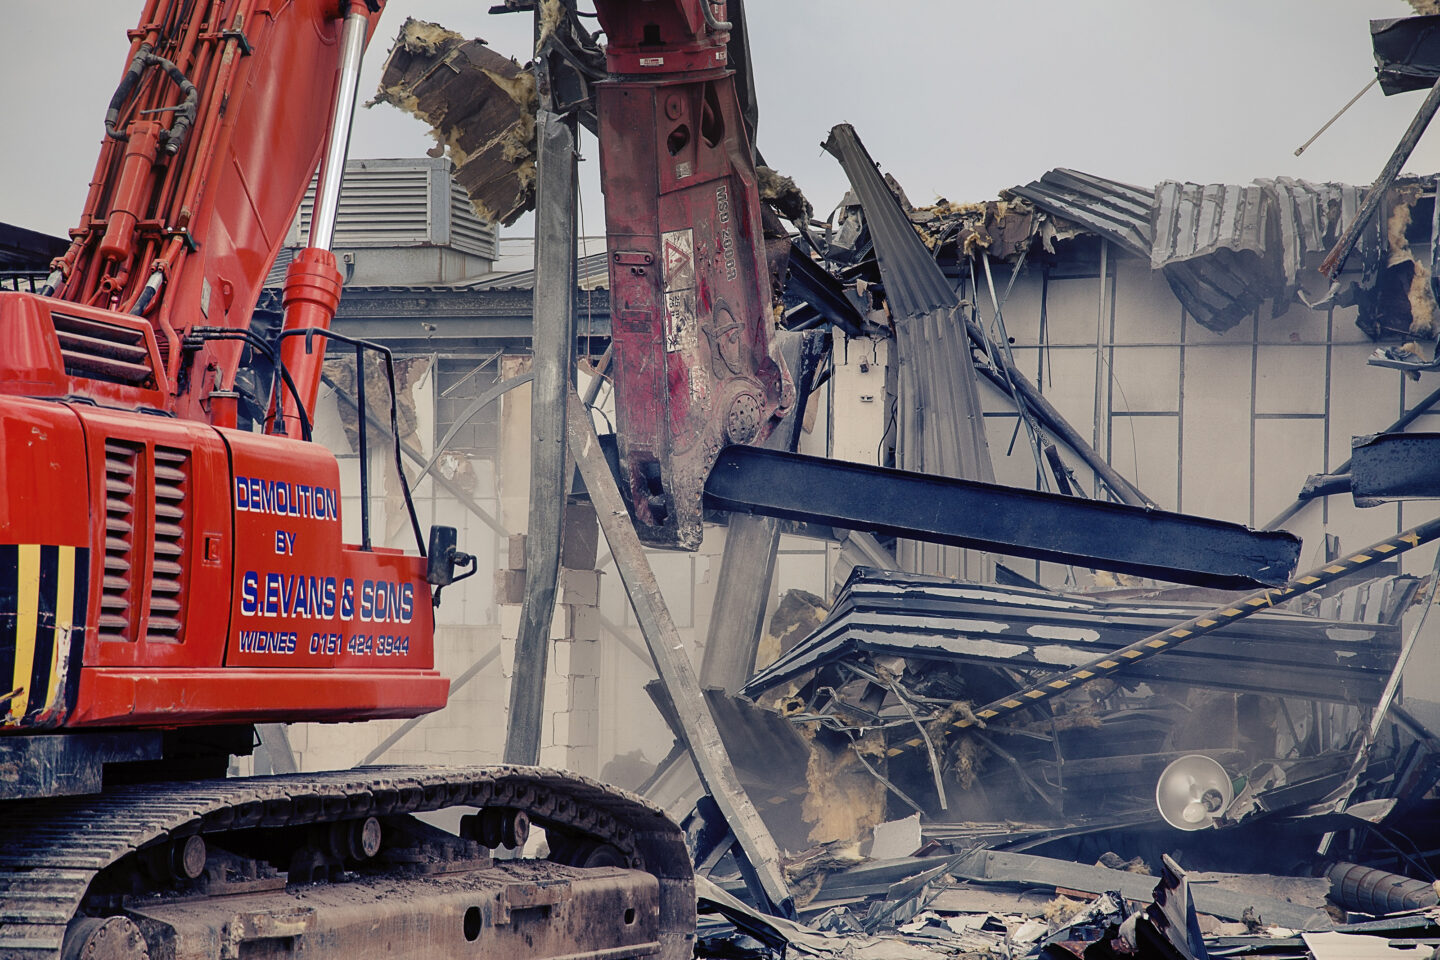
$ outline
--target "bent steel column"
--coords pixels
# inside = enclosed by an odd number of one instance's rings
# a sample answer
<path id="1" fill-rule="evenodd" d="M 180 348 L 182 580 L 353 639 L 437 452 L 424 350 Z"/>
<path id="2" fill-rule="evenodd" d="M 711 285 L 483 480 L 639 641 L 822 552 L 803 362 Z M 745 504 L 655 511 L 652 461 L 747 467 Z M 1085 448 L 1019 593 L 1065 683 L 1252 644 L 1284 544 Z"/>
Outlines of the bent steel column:
<path id="1" fill-rule="evenodd" d="M 526 544 L 526 580 L 516 647 L 504 759 L 508 763 L 535 764 L 539 761 L 550 628 L 554 609 L 566 488 L 566 406 L 574 348 L 574 327 L 577 159 L 572 121 L 542 108 L 537 121 L 538 150 L 533 353 L 531 483 Z"/>

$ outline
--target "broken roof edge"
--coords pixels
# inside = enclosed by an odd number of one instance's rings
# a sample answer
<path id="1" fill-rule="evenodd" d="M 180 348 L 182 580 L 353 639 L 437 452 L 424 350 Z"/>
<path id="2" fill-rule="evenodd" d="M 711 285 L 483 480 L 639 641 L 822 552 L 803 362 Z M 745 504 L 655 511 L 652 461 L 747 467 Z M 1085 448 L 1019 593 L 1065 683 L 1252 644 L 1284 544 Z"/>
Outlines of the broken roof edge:
<path id="1" fill-rule="evenodd" d="M 1064 168 L 1055 168 L 1033 182 L 1005 192 L 1033 203 L 1037 209 L 1115 244 L 1162 272 L 1185 309 L 1201 324 L 1222 333 L 1269 299 L 1277 305 L 1298 301 L 1315 309 L 1334 300 L 1318 272 L 1319 263 L 1357 215 L 1367 187 L 1338 183 L 1319 183 L 1286 177 L 1258 178 L 1245 185 L 1201 184 L 1166 179 L 1150 190 Z M 1409 212 L 1435 181 L 1433 177 L 1408 176 L 1397 181 L 1387 194 L 1388 208 L 1367 229 L 1349 287 L 1357 288 L 1356 278 L 1396 265 L 1390 251 L 1408 246 L 1403 234 L 1410 221 Z M 1365 305 L 1368 288 L 1351 290 L 1344 300 Z M 1381 325 L 1361 317 L 1362 328 L 1379 330 Z M 1422 323 L 1421 335 L 1433 335 L 1432 324 Z M 1407 250 L 1400 260 L 1413 261 Z M 1434 298 L 1426 288 L 1419 296 Z M 1402 206 L 1406 215 L 1396 219 Z"/>

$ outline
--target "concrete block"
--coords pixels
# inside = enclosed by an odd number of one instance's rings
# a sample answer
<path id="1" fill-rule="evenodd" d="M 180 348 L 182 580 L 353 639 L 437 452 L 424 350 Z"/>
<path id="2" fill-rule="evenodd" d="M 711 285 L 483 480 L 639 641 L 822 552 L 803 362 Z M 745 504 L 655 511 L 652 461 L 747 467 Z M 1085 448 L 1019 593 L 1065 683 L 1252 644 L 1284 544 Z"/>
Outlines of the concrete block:
<path id="1" fill-rule="evenodd" d="M 501 604 L 518 604 L 523 601 L 526 581 L 526 571 L 522 569 L 496 569 L 494 573 L 494 601 Z"/>
<path id="2" fill-rule="evenodd" d="M 592 605 L 576 605 L 572 608 L 571 625 L 571 635 L 574 640 L 594 643 L 599 640 L 602 630 L 599 607 Z"/>
<path id="3" fill-rule="evenodd" d="M 596 712 L 599 708 L 599 698 L 598 677 L 572 677 L 569 684 L 569 702 L 570 712 Z"/>
<path id="4" fill-rule="evenodd" d="M 544 695 L 544 707 L 547 712 L 557 712 L 567 710 L 569 706 L 569 678 L 565 676 L 558 676 L 551 673 L 546 679 Z"/>
<path id="5" fill-rule="evenodd" d="M 571 605 L 564 603 L 557 603 L 552 616 L 549 635 L 551 640 L 568 639 L 571 635 Z"/>
<path id="6" fill-rule="evenodd" d="M 498 607 L 498 613 L 500 633 L 501 638 L 512 640 L 518 637 L 522 607 L 517 603 L 500 603 Z"/>
<path id="7" fill-rule="evenodd" d="M 564 518 L 561 561 L 563 567 L 575 569 L 593 569 L 597 558 L 599 533 L 598 524 L 592 504 L 584 503 L 573 503 L 566 506 Z"/>
<path id="8" fill-rule="evenodd" d="M 526 534 L 512 534 L 508 540 L 508 568 L 522 570 L 526 568 Z"/>
<path id="9" fill-rule="evenodd" d="M 562 711 L 552 715 L 553 743 L 569 746 L 586 746 L 595 744 L 598 730 L 598 711 Z"/>
<path id="10" fill-rule="evenodd" d="M 571 770 L 592 777 L 598 777 L 600 768 L 598 746 L 593 744 L 571 749 L 570 754 Z"/>
<path id="11" fill-rule="evenodd" d="M 599 676 L 601 670 L 602 652 L 599 643 L 569 639 L 557 639 L 552 642 L 549 664 L 549 675 L 553 678 L 562 681 L 576 677 L 593 678 Z"/>
<path id="12" fill-rule="evenodd" d="M 500 639 L 500 668 L 502 677 L 508 679 L 513 675 L 514 664 L 516 649 L 516 638 L 507 636 Z"/>
<path id="13" fill-rule="evenodd" d="M 601 675 L 602 653 L 601 644 L 592 641 L 572 640 L 570 644 L 570 655 L 569 674 L 573 677 L 582 677 L 593 678 Z"/>
<path id="14" fill-rule="evenodd" d="M 575 645 L 574 641 L 567 639 L 557 639 L 552 642 L 549 660 L 549 671 L 552 677 L 559 678 L 568 677 L 572 671 L 572 651 Z"/>
<path id="15" fill-rule="evenodd" d="M 496 762 L 497 758 L 487 751 L 481 750 L 465 750 L 454 752 L 448 755 L 446 761 L 447 765 L 470 765 L 490 763 Z"/>
<path id="16" fill-rule="evenodd" d="M 576 569 L 562 568 L 560 572 L 560 582 L 564 602 L 573 605 L 598 605 L 600 573 L 592 569 Z"/>

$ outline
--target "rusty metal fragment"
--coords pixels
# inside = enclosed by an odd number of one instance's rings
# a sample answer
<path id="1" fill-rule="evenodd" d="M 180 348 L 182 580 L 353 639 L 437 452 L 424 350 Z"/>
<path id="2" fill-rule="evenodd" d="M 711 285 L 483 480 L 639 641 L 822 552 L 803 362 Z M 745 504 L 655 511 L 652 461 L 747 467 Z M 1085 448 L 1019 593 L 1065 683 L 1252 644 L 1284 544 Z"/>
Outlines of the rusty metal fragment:
<path id="1" fill-rule="evenodd" d="M 535 116 L 538 104 L 534 74 L 526 67 L 489 49 L 481 39 L 467 39 L 437 24 L 413 19 L 406 20 L 386 61 L 378 92 L 370 103 L 389 103 L 429 124 L 439 150 L 447 151 L 454 165 L 454 177 L 466 190 L 477 215 L 488 222 L 509 225 L 535 206 Z"/>

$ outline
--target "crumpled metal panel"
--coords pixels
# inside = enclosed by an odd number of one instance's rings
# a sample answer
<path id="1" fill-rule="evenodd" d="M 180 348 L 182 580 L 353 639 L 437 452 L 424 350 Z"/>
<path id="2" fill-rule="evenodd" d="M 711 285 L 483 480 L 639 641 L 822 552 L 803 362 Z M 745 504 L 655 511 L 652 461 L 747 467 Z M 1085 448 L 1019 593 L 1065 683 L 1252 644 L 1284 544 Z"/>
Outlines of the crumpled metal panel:
<path id="1" fill-rule="evenodd" d="M 1364 188 L 1348 184 L 1316 183 L 1279 176 L 1273 180 L 1261 179 L 1254 182 L 1275 194 L 1276 205 L 1273 209 L 1278 227 L 1284 277 L 1288 293 L 1292 294 L 1301 288 L 1308 272 L 1316 270 L 1331 246 L 1355 216 L 1363 197 Z"/>
<path id="2" fill-rule="evenodd" d="M 1372 47 L 1381 88 L 1386 95 L 1408 91 L 1431 88 L 1440 74 L 1440 16 L 1430 15 L 1390 19 L 1371 20 Z"/>
<path id="3" fill-rule="evenodd" d="M 1152 191 L 1063 168 L 1050 171 L 1039 180 L 1012 190 L 1047 212 L 1078 224 L 1160 269 L 1183 306 L 1201 324 L 1220 333 L 1231 328 L 1272 298 L 1282 313 L 1357 211 L 1364 188 L 1341 184 L 1316 184 L 1289 178 L 1259 179 L 1248 185 L 1200 184 L 1164 181 Z"/>
<path id="4" fill-rule="evenodd" d="M 852 127 L 842 123 L 831 130 L 824 148 L 839 160 L 863 207 L 865 220 L 874 241 L 887 299 L 895 319 L 908 319 L 957 306 L 958 297 L 920 238 Z"/>
<path id="5" fill-rule="evenodd" d="M 865 223 L 874 244 L 886 298 L 896 333 L 896 351 L 899 358 L 896 463 L 904 470 L 993 483 L 994 477 L 968 335 L 956 309 L 960 300 L 850 124 L 834 126 L 823 147 L 839 160 L 861 205 Z M 964 562 L 957 550 L 922 551 L 917 545 L 902 543 L 898 553 L 903 565 L 932 572 L 959 571 Z"/>
<path id="6" fill-rule="evenodd" d="M 1062 670 L 1123 646 L 1206 608 L 1184 604 L 1105 601 L 1084 596 L 970 583 L 856 567 L 829 616 L 815 632 L 767 668 L 758 672 L 740 693 L 752 697 L 834 662 L 869 655 L 999 666 L 1011 669 Z M 1174 651 L 1133 664 L 1126 674 L 1136 679 L 1185 683 L 1210 688 L 1370 704 L 1378 699 L 1399 651 L 1399 628 L 1393 624 L 1332 621 L 1289 613 L 1267 611 Z"/>
<path id="7" fill-rule="evenodd" d="M 1152 216 L 1155 197 L 1151 190 L 1065 168 L 1056 168 L 1028 185 L 1012 188 L 1011 192 L 1028 199 L 1041 209 L 1085 227 L 1098 235 L 1117 243 L 1138 256 L 1149 258 L 1153 243 Z"/>
<path id="8" fill-rule="evenodd" d="M 1158 269 L 1171 262 L 1212 254 L 1221 249 L 1250 252 L 1258 257 L 1265 253 L 1266 241 L 1267 208 L 1271 200 L 1259 185 L 1233 186 L 1218 184 L 1203 185 L 1165 180 L 1156 188 L 1154 216 L 1155 226 L 1150 256 L 1152 268 Z"/>

